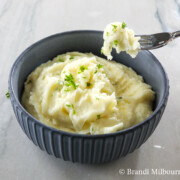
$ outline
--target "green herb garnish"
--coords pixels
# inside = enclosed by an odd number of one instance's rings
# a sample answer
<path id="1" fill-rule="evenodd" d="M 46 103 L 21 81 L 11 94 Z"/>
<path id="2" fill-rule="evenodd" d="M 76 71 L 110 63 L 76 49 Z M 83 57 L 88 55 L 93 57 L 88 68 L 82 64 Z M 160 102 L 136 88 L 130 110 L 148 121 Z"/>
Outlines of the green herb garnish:
<path id="1" fill-rule="evenodd" d="M 96 100 L 100 100 L 100 98 L 96 97 Z"/>
<path id="2" fill-rule="evenodd" d="M 87 82 L 87 86 L 90 87 L 91 85 L 91 83 Z"/>
<path id="3" fill-rule="evenodd" d="M 66 104 L 67 107 L 73 108 L 73 114 L 76 114 L 76 112 L 74 108 L 74 105 L 73 104 L 69 105 L 71 104 Z"/>
<path id="4" fill-rule="evenodd" d="M 74 59 L 74 56 L 70 56 L 69 60 L 70 58 L 70 60 Z"/>
<path id="5" fill-rule="evenodd" d="M 71 90 L 68 88 L 64 91 L 69 92 Z"/>
<path id="6" fill-rule="evenodd" d="M 103 65 L 99 64 L 97 64 L 97 68 L 99 69 L 103 67 Z"/>
<path id="7" fill-rule="evenodd" d="M 126 23 L 124 22 L 122 22 L 122 29 L 125 29 L 123 28 L 127 27 Z"/>
<path id="8" fill-rule="evenodd" d="M 118 100 L 122 99 L 122 97 L 117 97 Z"/>
<path id="9" fill-rule="evenodd" d="M 107 37 L 109 34 L 109 32 L 106 32 Z"/>
<path id="10" fill-rule="evenodd" d="M 66 73 L 66 71 L 63 71 L 63 73 Z"/>
<path id="11" fill-rule="evenodd" d="M 76 114 L 76 112 L 77 111 L 73 110 L 73 114 Z"/>
<path id="12" fill-rule="evenodd" d="M 82 65 L 82 67 L 81 65 L 78 73 L 79 74 L 85 71 L 86 70 L 88 70 L 88 67 Z"/>
<path id="13" fill-rule="evenodd" d="M 100 119 L 101 117 L 101 115 L 97 115 L 97 119 Z"/>
<path id="14" fill-rule="evenodd" d="M 9 98 L 10 98 L 10 96 L 9 89 L 6 94 L 6 97 Z"/>
<path id="15" fill-rule="evenodd" d="M 101 54 L 103 54 L 103 49 L 101 49 Z"/>
<path id="16" fill-rule="evenodd" d="M 87 77 L 83 77 L 81 78 L 87 79 Z"/>
<path id="17" fill-rule="evenodd" d="M 96 71 L 104 66 L 100 64 L 99 64 L 97 64 L 97 68 L 94 73 L 95 74 L 98 72 Z"/>
<path id="18" fill-rule="evenodd" d="M 92 125 L 90 131 L 94 131 L 94 127 L 93 129 Z"/>
<path id="19" fill-rule="evenodd" d="M 116 30 L 117 29 L 117 25 L 110 24 L 113 26 L 113 30 Z"/>
<path id="20" fill-rule="evenodd" d="M 78 86 L 74 81 L 74 78 L 72 74 L 69 75 L 66 75 L 64 81 L 65 79 L 66 83 L 65 86 L 70 87 L 68 86 L 72 86 L 75 90 Z"/>
<path id="21" fill-rule="evenodd" d="M 64 59 L 63 61 L 60 55 L 58 57 L 58 61 L 60 62 L 64 62 Z"/>
<path id="22" fill-rule="evenodd" d="M 117 46 L 118 44 L 118 40 L 114 40 L 114 45 Z"/>

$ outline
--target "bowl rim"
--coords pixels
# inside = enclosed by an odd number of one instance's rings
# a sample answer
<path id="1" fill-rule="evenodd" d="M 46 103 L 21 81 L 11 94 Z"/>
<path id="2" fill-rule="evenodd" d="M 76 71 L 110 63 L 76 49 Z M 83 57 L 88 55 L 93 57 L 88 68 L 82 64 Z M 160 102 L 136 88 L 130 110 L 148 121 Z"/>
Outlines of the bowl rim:
<path id="1" fill-rule="evenodd" d="M 103 134 L 96 134 L 92 135 L 84 134 L 79 134 L 61 130 L 52 127 L 45 124 L 37 119 L 28 112 L 21 104 L 18 98 L 15 94 L 12 81 L 13 79 L 13 73 L 15 72 L 17 65 L 21 60 L 24 55 L 30 50 L 34 48 L 45 41 L 56 37 L 70 34 L 83 33 L 87 33 L 102 34 L 103 36 L 103 31 L 93 30 L 74 30 L 72 31 L 67 31 L 51 35 L 39 40 L 28 47 L 18 56 L 12 66 L 10 71 L 8 83 L 8 87 L 10 94 L 11 103 L 13 104 L 15 99 L 17 104 L 20 108 L 26 115 L 31 117 L 35 123 L 48 129 L 49 129 L 55 133 L 60 134 L 58 133 L 65 135 L 84 138 L 101 138 L 105 137 L 114 136 L 122 134 L 129 132 L 138 128 L 144 124 L 148 123 L 151 119 L 154 116 L 160 111 L 165 103 L 166 99 L 168 98 L 169 92 L 169 80 L 167 74 L 164 69 L 162 65 L 159 61 L 151 52 L 147 50 L 142 50 L 145 51 L 150 57 L 151 55 L 152 59 L 158 66 L 161 70 L 163 74 L 163 79 L 165 83 L 165 90 L 162 99 L 159 104 L 150 116 L 139 123 L 135 125 L 125 129 L 111 133 Z"/>

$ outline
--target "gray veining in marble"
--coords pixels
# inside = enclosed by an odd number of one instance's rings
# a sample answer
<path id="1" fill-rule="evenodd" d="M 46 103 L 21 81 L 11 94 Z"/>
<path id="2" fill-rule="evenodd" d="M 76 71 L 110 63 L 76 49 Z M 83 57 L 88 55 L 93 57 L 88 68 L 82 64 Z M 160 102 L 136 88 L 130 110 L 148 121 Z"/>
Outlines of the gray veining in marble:
<path id="1" fill-rule="evenodd" d="M 179 97 L 180 89 L 180 57 L 179 53 L 180 45 L 180 38 L 169 44 L 168 46 L 152 51 L 164 66 L 168 74 L 171 87 L 169 101 L 165 112 L 160 123 L 154 133 L 142 147 L 126 157 L 110 163 L 99 165 L 87 165 L 75 164 L 58 159 L 48 155 L 35 146 L 25 135 L 16 121 L 10 102 L 5 96 L 8 85 L 8 77 L 10 69 L 14 61 L 21 52 L 30 45 L 38 40 L 55 33 L 72 30 L 87 29 L 103 30 L 106 24 L 115 21 L 123 21 L 138 34 L 147 34 L 165 31 L 173 31 L 180 30 L 180 0 L 96 0 L 0 0 L 0 78 L 1 76 L 0 89 L 0 180 L 57 180 L 62 179 L 66 180 L 77 179 L 91 179 L 98 180 L 119 179 L 148 180 L 153 179 L 157 180 L 162 179 L 180 179 L 180 177 L 175 175 L 165 176 L 155 175 L 157 176 L 147 175 L 119 175 L 119 169 L 125 169 L 129 168 L 134 170 L 141 169 L 161 168 L 168 169 L 180 169 L 180 95 Z"/>

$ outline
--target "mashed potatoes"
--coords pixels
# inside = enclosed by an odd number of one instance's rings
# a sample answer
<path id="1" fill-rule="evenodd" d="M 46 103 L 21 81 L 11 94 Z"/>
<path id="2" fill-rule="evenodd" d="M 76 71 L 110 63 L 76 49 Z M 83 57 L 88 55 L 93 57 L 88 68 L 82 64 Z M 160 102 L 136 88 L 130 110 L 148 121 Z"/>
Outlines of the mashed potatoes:
<path id="1" fill-rule="evenodd" d="M 22 98 L 22 104 L 26 110 L 43 123 L 58 129 L 71 132 L 85 134 L 100 134 L 109 133 L 124 129 L 134 125 L 142 121 L 152 113 L 152 102 L 154 98 L 154 92 L 152 91 L 150 86 L 144 83 L 142 77 L 138 75 L 130 68 L 115 62 L 106 60 L 89 53 L 85 54 L 76 52 L 72 52 L 57 56 L 53 60 L 43 64 L 38 67 L 28 76 Z"/>
<path id="2" fill-rule="evenodd" d="M 122 51 L 126 51 L 131 57 L 135 58 L 138 53 L 139 49 L 140 49 L 140 45 L 138 41 L 141 38 L 137 37 L 134 37 L 134 33 L 133 30 L 127 28 L 125 23 L 116 22 L 109 24 L 105 28 L 103 36 L 104 42 L 102 49 L 102 52 L 110 61 L 112 58 L 111 54 L 112 48 L 115 48 L 117 52 L 118 53 L 120 53 Z"/>

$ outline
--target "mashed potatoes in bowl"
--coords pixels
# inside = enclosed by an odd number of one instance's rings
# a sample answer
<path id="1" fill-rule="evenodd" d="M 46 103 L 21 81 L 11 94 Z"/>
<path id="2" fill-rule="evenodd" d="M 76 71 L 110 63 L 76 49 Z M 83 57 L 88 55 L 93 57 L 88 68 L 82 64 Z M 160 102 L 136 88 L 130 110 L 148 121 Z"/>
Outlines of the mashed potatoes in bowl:
<path id="1" fill-rule="evenodd" d="M 71 31 L 57 34 L 38 41 L 23 52 L 14 63 L 11 69 L 9 77 L 9 90 L 11 103 L 17 120 L 20 126 L 29 139 L 42 150 L 58 158 L 68 161 L 82 163 L 102 163 L 114 160 L 125 156 L 141 146 L 152 134 L 160 121 L 166 106 L 168 100 L 169 90 L 169 82 L 165 71 L 162 65 L 152 53 L 148 51 L 140 51 L 135 61 L 127 54 L 123 52 L 119 54 L 113 53 L 114 61 L 108 61 L 94 55 L 103 56 L 99 53 L 103 44 L 103 31 Z M 94 54 L 84 54 L 73 51 L 84 52 L 91 52 Z M 130 67 L 138 73 L 142 78 L 129 68 Z M 151 86 L 156 96 L 153 101 L 154 94 L 151 89 Z M 144 84 L 142 76 L 148 84 Z M 147 111 L 150 115 L 147 119 Z M 152 100 L 153 102 L 153 112 L 152 109 Z M 119 126 L 116 130 L 116 125 Z"/>
<path id="2" fill-rule="evenodd" d="M 130 68 L 119 63 L 101 58 L 90 53 L 69 52 L 64 54 L 59 55 L 52 60 L 45 63 L 36 68 L 28 77 L 25 83 L 24 92 L 22 98 L 22 104 L 28 112 L 42 122 L 52 127 L 65 131 L 81 134 L 103 134 L 115 132 L 119 130 L 125 129 L 143 121 L 145 119 L 152 114 L 152 103 L 154 99 L 154 92 L 148 84 L 144 83 L 143 78 Z"/>

